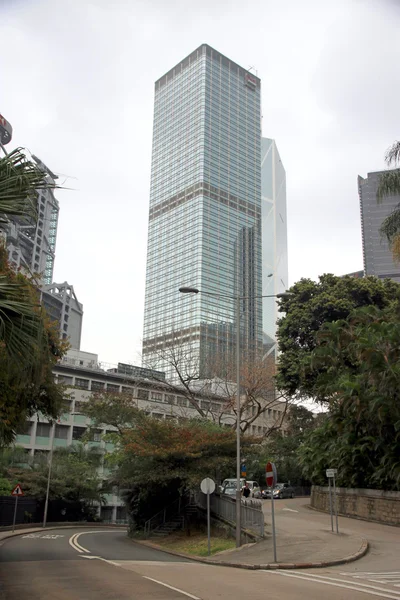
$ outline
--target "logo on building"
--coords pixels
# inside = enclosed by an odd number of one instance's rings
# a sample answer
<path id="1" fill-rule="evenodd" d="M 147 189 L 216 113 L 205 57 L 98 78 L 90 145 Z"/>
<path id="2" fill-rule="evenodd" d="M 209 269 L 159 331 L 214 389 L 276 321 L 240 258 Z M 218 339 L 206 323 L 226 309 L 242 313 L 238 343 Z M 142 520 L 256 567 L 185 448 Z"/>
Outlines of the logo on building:
<path id="1" fill-rule="evenodd" d="M 257 82 L 256 78 L 251 75 L 251 74 L 246 72 L 245 75 L 245 85 L 249 88 L 254 91 L 255 90 L 257 86 Z"/>

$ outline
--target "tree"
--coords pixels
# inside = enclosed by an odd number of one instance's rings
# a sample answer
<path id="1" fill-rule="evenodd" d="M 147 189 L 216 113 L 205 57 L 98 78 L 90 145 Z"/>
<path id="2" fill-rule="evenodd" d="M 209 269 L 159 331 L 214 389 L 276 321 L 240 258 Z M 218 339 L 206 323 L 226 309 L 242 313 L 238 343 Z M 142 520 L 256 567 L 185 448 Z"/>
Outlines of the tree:
<path id="1" fill-rule="evenodd" d="M 377 198 L 378 202 L 382 202 L 384 198 L 390 195 L 400 195 L 400 167 L 400 142 L 396 141 L 387 151 L 385 157 L 385 161 L 388 167 L 395 166 L 396 168 L 385 172 L 381 175 L 377 192 Z M 400 261 L 400 202 L 390 215 L 384 219 L 381 225 L 380 230 L 382 237 L 386 238 L 392 251 L 394 259 Z"/>
<path id="2" fill-rule="evenodd" d="M 8 263 L 6 250 L 1 245 L 0 250 L 0 446 L 10 444 L 14 437 L 16 428 L 30 415 L 40 410 L 45 416 L 56 417 L 60 410 L 64 394 L 62 387 L 55 385 L 52 374 L 52 366 L 65 352 L 67 345 L 59 340 L 57 333 L 39 304 L 38 284 L 33 277 L 29 278 L 13 270 Z M 56 187 L 47 181 L 46 174 L 34 163 L 27 159 L 22 149 L 17 149 L 0 160 L 0 210 L 1 220 L 6 223 L 9 218 L 20 217 L 35 221 L 38 190 Z"/>
<path id="3" fill-rule="evenodd" d="M 171 391 L 187 398 L 190 406 L 203 418 L 208 418 L 220 425 L 225 424 L 235 429 L 238 417 L 236 391 L 237 368 L 235 359 L 229 360 L 225 357 L 213 356 L 206 365 L 204 357 L 201 361 L 196 351 L 174 338 L 171 343 L 158 348 L 156 352 L 158 363 L 167 364 L 174 374 L 170 381 L 163 382 Z M 275 385 L 276 365 L 273 355 L 265 356 L 249 352 L 247 357 L 242 356 L 240 363 L 240 384 L 241 400 L 239 417 L 241 432 L 245 433 L 258 419 L 280 403 L 285 405 L 279 416 L 269 427 L 265 437 L 282 427 L 288 402 L 285 394 L 277 394 Z M 201 378 L 202 371 L 209 374 L 208 378 Z"/>
<path id="4" fill-rule="evenodd" d="M 277 334 L 281 353 L 278 362 L 277 386 L 284 394 L 299 398 L 313 398 L 324 403 L 327 400 L 320 385 L 316 385 L 318 375 L 330 369 L 329 361 L 319 364 L 319 368 L 310 368 L 310 356 L 317 346 L 317 336 L 324 324 L 345 319 L 357 308 L 365 306 L 373 306 L 383 309 L 393 304 L 399 293 L 399 285 L 391 280 L 380 280 L 374 277 L 368 277 L 359 279 L 348 276 L 342 277 L 327 274 L 319 277 L 319 281 L 315 282 L 309 279 L 302 279 L 290 288 L 291 296 L 280 301 L 279 311 L 285 314 L 279 319 Z M 345 357 L 345 349 L 341 350 Z"/>
<path id="5" fill-rule="evenodd" d="M 201 480 L 208 476 L 217 478 L 218 474 L 230 475 L 235 471 L 236 441 L 235 433 L 229 428 L 223 428 L 207 420 L 195 419 L 183 423 L 154 419 L 140 412 L 135 427 L 124 431 L 121 437 L 121 443 L 118 455 L 118 469 L 114 476 L 114 481 L 124 490 L 124 495 L 127 500 L 130 513 L 136 528 L 143 526 L 144 522 L 160 510 L 160 498 L 162 498 L 161 506 L 165 506 L 170 502 L 191 489 L 198 489 Z M 254 439 L 247 436 L 242 439 L 242 451 L 245 452 L 254 443 Z"/>
<path id="6" fill-rule="evenodd" d="M 80 445 L 65 448 L 59 448 L 54 451 L 49 494 L 50 500 L 62 500 L 67 503 L 76 503 L 91 506 L 95 502 L 102 502 L 102 480 L 97 473 L 103 456 L 95 449 L 86 449 Z M 43 501 L 46 495 L 48 475 L 48 456 L 23 457 L 24 462 L 14 462 L 19 459 L 17 454 L 13 462 L 3 469 L 3 476 L 11 482 L 16 482 L 20 483 L 25 495 Z"/>
<path id="7" fill-rule="evenodd" d="M 400 490 L 400 317 L 399 303 L 380 309 L 375 306 L 364 307 L 355 311 L 344 320 L 326 324 L 320 332 L 317 345 L 310 358 L 310 364 L 316 375 L 313 389 L 319 389 L 318 395 L 329 400 L 329 416 L 322 425 L 307 435 L 299 451 L 304 475 L 316 483 L 325 483 L 325 469 L 332 466 L 338 469 L 338 484 L 344 486 Z"/>

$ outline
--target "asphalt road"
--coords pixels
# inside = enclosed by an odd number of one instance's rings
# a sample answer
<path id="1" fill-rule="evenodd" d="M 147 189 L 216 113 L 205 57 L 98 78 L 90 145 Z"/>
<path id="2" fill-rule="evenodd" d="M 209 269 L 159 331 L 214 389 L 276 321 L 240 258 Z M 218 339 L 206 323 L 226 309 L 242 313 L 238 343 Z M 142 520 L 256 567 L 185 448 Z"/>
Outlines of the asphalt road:
<path id="1" fill-rule="evenodd" d="M 400 600 L 400 573 L 356 574 L 343 566 L 341 572 L 330 570 L 270 572 L 242 570 L 202 564 L 172 556 L 137 544 L 128 539 L 124 531 L 112 529 L 61 529 L 20 536 L 3 541 L 0 548 L 0 600 L 133 600 L 182 600 L 189 598 L 202 600 L 239 599 L 298 600 L 304 598 L 308 600 L 366 600 L 372 596 Z"/>

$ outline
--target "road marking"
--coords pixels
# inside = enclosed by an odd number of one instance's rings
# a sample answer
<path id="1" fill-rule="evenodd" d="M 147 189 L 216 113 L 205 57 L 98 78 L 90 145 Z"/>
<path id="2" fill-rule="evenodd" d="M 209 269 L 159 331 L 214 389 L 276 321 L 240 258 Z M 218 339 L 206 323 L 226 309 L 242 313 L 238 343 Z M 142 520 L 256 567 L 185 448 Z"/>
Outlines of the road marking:
<path id="1" fill-rule="evenodd" d="M 115 533 L 115 531 L 113 530 L 105 530 L 101 531 L 95 530 L 97 531 L 87 531 L 79 532 L 71 536 L 70 540 L 69 538 L 69 543 L 74 549 L 80 553 L 84 552 L 86 553 L 90 553 L 90 550 L 87 549 L 80 545 L 77 540 L 82 535 L 98 533 Z"/>
<path id="2" fill-rule="evenodd" d="M 143 578 L 150 580 L 154 582 L 184 595 L 193 599 L 194 600 L 201 600 L 200 598 L 196 596 L 182 590 L 178 588 L 174 587 L 162 582 L 152 578 L 151 577 L 143 576 Z"/>
<path id="3" fill-rule="evenodd" d="M 315 575 L 308 572 L 306 576 L 303 572 L 293 571 L 289 572 L 264 570 L 265 573 L 303 580 L 346 589 L 354 591 L 359 591 L 368 594 L 378 596 L 382 598 L 387 598 L 391 600 L 400 600 L 400 595 L 398 595 L 396 591 L 392 592 L 386 588 L 381 588 L 365 584 L 357 583 L 345 580 L 323 576 Z"/>
<path id="4" fill-rule="evenodd" d="M 300 511 L 288 508 L 284 508 L 281 510 L 286 511 L 288 511 L 296 513 L 297 513 Z"/>
<path id="5" fill-rule="evenodd" d="M 372 582 L 384 584 L 390 584 L 396 587 L 400 587 L 400 572 L 359 572 L 355 573 L 351 572 L 341 573 L 342 575 L 356 579 L 366 580 Z"/>
<path id="6" fill-rule="evenodd" d="M 110 560 L 106 559 L 102 557 L 90 555 L 91 556 L 85 555 L 80 556 L 83 558 L 90 559 L 95 559 L 103 561 L 118 567 L 122 567 L 121 566 L 120 564 Z"/>

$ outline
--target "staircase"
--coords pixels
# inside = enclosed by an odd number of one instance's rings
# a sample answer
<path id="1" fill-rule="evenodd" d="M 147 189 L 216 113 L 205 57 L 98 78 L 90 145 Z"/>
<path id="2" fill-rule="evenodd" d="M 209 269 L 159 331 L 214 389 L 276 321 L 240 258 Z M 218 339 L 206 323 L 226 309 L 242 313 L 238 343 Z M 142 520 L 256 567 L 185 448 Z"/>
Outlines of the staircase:
<path id="1" fill-rule="evenodd" d="M 171 518 L 167 521 L 161 524 L 155 529 L 151 532 L 151 536 L 158 537 L 164 537 L 180 529 L 181 531 L 184 527 L 184 516 L 178 515 Z"/>

